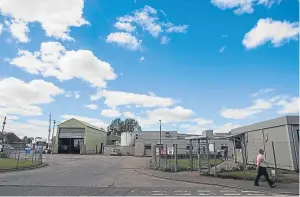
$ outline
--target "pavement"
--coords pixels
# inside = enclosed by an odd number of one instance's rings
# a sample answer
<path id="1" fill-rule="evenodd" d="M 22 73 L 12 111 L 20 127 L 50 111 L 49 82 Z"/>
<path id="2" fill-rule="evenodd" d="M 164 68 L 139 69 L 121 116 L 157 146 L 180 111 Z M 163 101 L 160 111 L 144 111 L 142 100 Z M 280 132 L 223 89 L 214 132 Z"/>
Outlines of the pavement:
<path id="1" fill-rule="evenodd" d="M 266 182 L 260 183 L 260 187 L 254 186 L 253 181 L 244 180 L 240 180 L 226 179 L 210 177 L 202 175 L 203 176 L 199 176 L 198 172 L 180 172 L 176 173 L 164 172 L 159 171 L 150 169 L 145 169 L 144 171 L 138 170 L 138 173 L 158 178 L 169 180 L 179 181 L 191 183 L 196 183 L 206 185 L 211 185 L 223 187 L 231 189 L 239 189 L 250 190 L 268 193 L 279 194 L 295 195 L 299 196 L 299 184 L 295 183 L 282 184 L 278 183 L 275 188 L 270 188 Z"/>
<path id="2" fill-rule="evenodd" d="M 145 158 L 126 156 L 116 157 L 97 155 L 44 155 L 43 161 L 48 163 L 47 167 L 31 170 L 10 172 L 0 173 L 0 196 L 82 196 L 80 195 L 89 196 L 201 196 L 205 195 L 210 196 L 275 196 L 279 194 L 272 190 L 264 191 L 250 190 L 242 188 L 230 188 L 226 186 L 220 186 L 209 184 L 194 183 L 185 181 L 166 179 L 171 175 L 156 171 L 161 177 L 155 177 L 149 172 L 153 173 L 149 168 L 149 158 Z"/>

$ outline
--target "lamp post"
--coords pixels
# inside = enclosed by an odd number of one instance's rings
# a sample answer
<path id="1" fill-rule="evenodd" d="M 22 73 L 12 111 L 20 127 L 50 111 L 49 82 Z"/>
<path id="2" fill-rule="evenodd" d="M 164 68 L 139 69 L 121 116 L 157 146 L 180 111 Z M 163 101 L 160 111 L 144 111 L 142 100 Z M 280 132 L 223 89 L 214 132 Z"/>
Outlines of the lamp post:
<path id="1" fill-rule="evenodd" d="M 159 141 L 160 139 L 160 146 L 161 144 L 161 132 L 162 134 L 161 127 L 161 120 L 159 120 L 160 124 L 160 136 Z"/>

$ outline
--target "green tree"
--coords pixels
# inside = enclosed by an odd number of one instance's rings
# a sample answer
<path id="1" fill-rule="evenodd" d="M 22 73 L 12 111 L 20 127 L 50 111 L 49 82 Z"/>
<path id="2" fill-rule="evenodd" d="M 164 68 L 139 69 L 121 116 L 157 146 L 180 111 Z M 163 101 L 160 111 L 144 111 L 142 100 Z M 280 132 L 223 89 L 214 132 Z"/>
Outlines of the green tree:
<path id="1" fill-rule="evenodd" d="M 107 134 L 110 135 L 115 135 L 120 136 L 122 132 L 137 132 L 141 131 L 141 128 L 138 121 L 134 119 L 129 118 L 124 120 L 124 121 L 119 118 L 115 118 L 107 128 Z"/>

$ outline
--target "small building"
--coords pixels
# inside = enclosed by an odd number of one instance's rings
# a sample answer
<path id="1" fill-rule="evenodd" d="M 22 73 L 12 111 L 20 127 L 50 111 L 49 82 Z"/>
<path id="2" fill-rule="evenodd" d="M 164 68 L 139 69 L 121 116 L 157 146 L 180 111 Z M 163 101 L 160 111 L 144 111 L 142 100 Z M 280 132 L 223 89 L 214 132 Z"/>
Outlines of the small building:
<path id="1" fill-rule="evenodd" d="M 265 156 L 267 160 L 270 167 L 275 167 L 275 160 L 278 168 L 297 171 L 299 168 L 299 116 L 284 116 L 281 117 L 265 121 L 237 128 L 231 130 L 231 136 L 230 136 L 234 143 L 234 153 L 236 162 L 243 162 L 243 159 L 246 164 L 255 164 L 259 148 L 265 150 Z"/>
<path id="2" fill-rule="evenodd" d="M 103 128 L 100 128 L 85 122 L 73 118 L 62 123 L 57 126 L 57 132 L 54 153 L 81 154 L 86 154 L 101 153 L 103 152 L 103 148 L 106 143 L 107 139 L 107 134 Z"/>
<path id="3" fill-rule="evenodd" d="M 180 134 L 176 131 L 162 131 L 161 134 L 161 139 L 160 136 L 160 132 L 158 131 L 143 131 L 138 133 L 135 136 L 135 140 L 134 145 L 135 143 L 134 155 L 137 156 L 152 156 L 154 153 L 153 147 L 156 145 L 160 145 L 164 147 L 164 149 L 167 144 L 167 148 L 168 154 L 173 154 L 173 145 L 177 144 L 178 155 L 179 154 L 187 154 L 188 142 L 185 138 L 191 135 L 185 134 Z"/>
<path id="4" fill-rule="evenodd" d="M 107 141 L 106 145 L 120 145 L 121 143 L 121 136 L 112 135 L 108 135 L 107 137 Z"/>

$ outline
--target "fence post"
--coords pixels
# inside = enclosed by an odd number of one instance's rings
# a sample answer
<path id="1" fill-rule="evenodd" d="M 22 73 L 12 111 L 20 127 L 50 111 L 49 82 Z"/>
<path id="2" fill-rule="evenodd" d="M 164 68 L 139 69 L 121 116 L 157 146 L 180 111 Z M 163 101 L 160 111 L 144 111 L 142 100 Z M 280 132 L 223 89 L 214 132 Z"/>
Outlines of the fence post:
<path id="1" fill-rule="evenodd" d="M 161 147 L 162 145 L 160 143 L 159 148 L 159 152 L 158 165 L 159 170 L 160 169 L 161 155 Z"/>
<path id="2" fill-rule="evenodd" d="M 177 152 L 178 154 L 177 144 L 175 144 L 175 172 L 177 172 L 177 155 L 178 157 Z"/>
<path id="3" fill-rule="evenodd" d="M 273 156 L 274 157 L 275 171 L 275 177 L 276 183 L 278 180 L 278 173 L 277 166 L 276 157 L 274 145 L 274 142 L 272 141 Z"/>
<path id="4" fill-rule="evenodd" d="M 96 155 L 97 153 L 97 144 L 96 146 Z"/>
<path id="5" fill-rule="evenodd" d="M 189 145 L 189 157 L 190 171 L 193 171 L 193 167 L 192 154 L 192 141 L 190 138 Z"/>
<path id="6" fill-rule="evenodd" d="M 167 147 L 167 143 L 165 146 L 165 170 L 166 172 L 167 164 L 168 154 Z"/>
<path id="7" fill-rule="evenodd" d="M 32 156 L 32 164 L 33 162 L 34 154 L 36 153 L 33 153 Z"/>
<path id="8" fill-rule="evenodd" d="M 18 169 L 18 166 L 20 154 L 20 149 L 18 152 L 18 156 L 17 160 L 16 169 Z"/>
<path id="9" fill-rule="evenodd" d="M 201 163 L 200 159 L 201 155 L 200 143 L 200 139 L 198 139 L 198 151 L 197 149 L 198 153 L 198 167 L 199 175 L 201 175 Z"/>
<path id="10" fill-rule="evenodd" d="M 215 143 L 214 141 L 214 176 L 217 176 L 217 169 L 216 156 Z"/>
<path id="11" fill-rule="evenodd" d="M 210 174 L 210 164 L 209 151 L 209 146 L 208 139 L 206 136 L 206 145 L 207 159 L 207 164 L 208 174 Z"/>
<path id="12" fill-rule="evenodd" d="M 154 147 L 153 149 L 153 153 L 155 168 L 157 164 L 156 161 L 156 145 L 152 146 Z"/>

